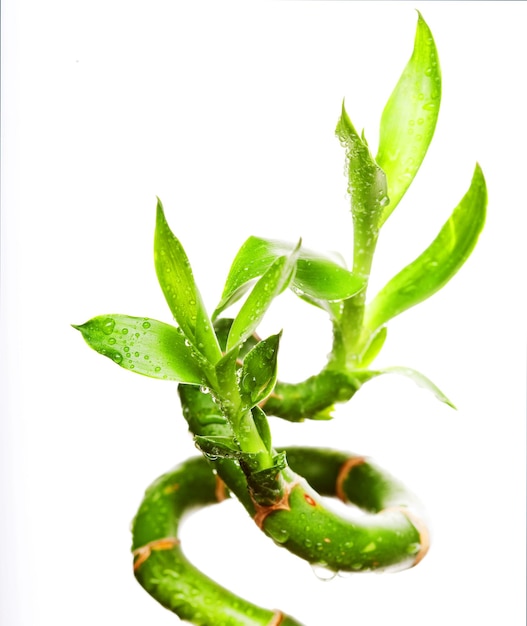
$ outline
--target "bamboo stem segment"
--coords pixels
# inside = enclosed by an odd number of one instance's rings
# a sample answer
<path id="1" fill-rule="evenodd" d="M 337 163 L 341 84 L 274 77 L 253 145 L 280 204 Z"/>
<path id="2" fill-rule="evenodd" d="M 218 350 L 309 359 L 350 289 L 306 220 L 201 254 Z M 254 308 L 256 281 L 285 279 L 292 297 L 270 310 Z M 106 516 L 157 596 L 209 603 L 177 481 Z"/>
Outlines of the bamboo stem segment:
<path id="1" fill-rule="evenodd" d="M 315 448 L 284 448 L 290 466 L 285 472 L 288 486 L 280 503 L 267 507 L 257 505 L 248 498 L 241 498 L 251 516 L 274 542 L 312 563 L 334 571 L 352 572 L 411 567 L 421 560 L 428 549 L 428 534 L 417 513 L 411 507 L 414 499 L 398 482 L 364 458 L 337 451 Z M 237 596 L 207 577 L 186 559 L 177 538 L 180 521 L 189 511 L 223 501 L 226 488 L 218 489 L 218 478 L 212 464 L 203 457 L 195 457 L 186 461 L 154 482 L 147 491 L 132 526 L 135 576 L 142 586 L 163 605 L 181 618 L 201 626 L 302 626 L 299 622 L 281 612 L 261 608 Z M 325 506 L 323 496 L 339 497 L 371 513 L 355 519 L 339 517 Z M 242 471 L 236 462 L 224 460 L 217 468 L 232 491 L 239 491 L 244 484 Z M 310 484 L 296 476 L 295 471 L 307 475 Z"/>

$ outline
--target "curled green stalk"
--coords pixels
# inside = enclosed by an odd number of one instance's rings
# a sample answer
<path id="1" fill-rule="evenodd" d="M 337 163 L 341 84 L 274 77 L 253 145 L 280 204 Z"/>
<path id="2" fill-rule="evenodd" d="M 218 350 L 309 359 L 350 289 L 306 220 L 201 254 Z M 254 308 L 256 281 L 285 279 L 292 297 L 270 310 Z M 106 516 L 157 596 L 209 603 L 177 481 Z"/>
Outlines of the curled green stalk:
<path id="1" fill-rule="evenodd" d="M 353 250 L 349 269 L 341 258 L 306 249 L 300 241 L 292 243 L 256 237 L 247 238 L 232 263 L 219 304 L 209 316 L 183 246 L 169 226 L 160 200 L 157 204 L 154 250 L 155 271 L 176 325 L 148 318 L 116 314 L 101 315 L 75 327 L 91 347 L 130 372 L 177 383 L 184 418 L 202 457 L 190 459 L 156 481 L 148 490 L 133 524 L 134 573 L 141 584 L 161 604 L 192 623 L 205 626 L 299 626 L 299 622 L 279 611 L 260 608 L 224 589 L 194 567 L 183 554 L 178 534 L 180 521 L 189 510 L 211 504 L 231 494 L 237 497 L 258 527 L 278 545 L 327 573 L 398 570 L 416 565 L 428 551 L 429 537 L 414 498 L 403 486 L 364 457 L 325 449 L 274 447 L 268 415 L 299 422 L 308 419 L 330 420 L 334 404 L 347 402 L 370 379 L 389 372 L 408 376 L 453 407 L 449 399 L 424 375 L 408 367 L 371 368 L 387 337 L 387 322 L 426 299 L 445 286 L 470 256 L 484 223 L 487 199 L 485 181 L 480 166 L 476 166 L 470 186 L 435 239 L 414 261 L 400 271 L 369 301 L 368 286 L 373 258 L 385 222 L 404 195 L 424 159 L 436 125 L 441 91 L 441 78 L 436 48 L 428 26 L 419 14 L 413 53 L 382 114 L 378 156 L 371 155 L 364 133 L 358 135 L 343 105 L 336 133 L 345 151 L 353 230 Z M 333 343 L 326 366 L 304 381 L 293 384 L 277 380 L 279 348 L 282 332 L 262 339 L 255 334 L 270 305 L 288 288 L 302 300 L 327 312 L 333 326 Z M 323 496 L 337 497 L 366 511 L 368 516 L 342 518 L 326 506 Z M 242 299 L 237 315 L 223 317 L 227 309 Z"/>
<path id="2" fill-rule="evenodd" d="M 297 484 L 289 495 L 290 508 L 277 509 L 261 522 L 265 532 L 278 545 L 286 548 L 311 562 L 320 576 L 324 576 L 330 562 L 340 571 L 358 572 L 373 569 L 410 566 L 419 561 L 426 552 L 428 541 L 426 531 L 412 508 L 413 497 L 386 473 L 362 457 L 332 450 L 299 447 L 284 450 L 292 469 L 308 478 L 312 489 Z M 231 626 L 301 626 L 299 622 L 281 611 L 261 608 L 235 595 L 208 578 L 186 559 L 178 536 L 180 520 L 191 510 L 224 501 L 231 493 L 204 457 L 195 457 L 186 461 L 157 479 L 147 490 L 132 525 L 134 568 L 136 578 L 149 594 L 181 618 L 200 625 Z M 322 506 L 313 489 L 325 496 L 333 496 L 354 504 L 370 514 L 353 520 L 340 519 Z M 236 491 L 243 485 L 240 469 L 233 461 L 223 461 L 223 471 Z M 291 532 L 296 524 L 305 527 L 307 518 L 314 529 L 298 546 L 294 543 L 300 533 Z M 242 492 L 242 499 L 248 502 L 248 511 L 253 517 L 259 513 Z M 401 563 L 399 552 L 405 553 L 407 559 Z"/>

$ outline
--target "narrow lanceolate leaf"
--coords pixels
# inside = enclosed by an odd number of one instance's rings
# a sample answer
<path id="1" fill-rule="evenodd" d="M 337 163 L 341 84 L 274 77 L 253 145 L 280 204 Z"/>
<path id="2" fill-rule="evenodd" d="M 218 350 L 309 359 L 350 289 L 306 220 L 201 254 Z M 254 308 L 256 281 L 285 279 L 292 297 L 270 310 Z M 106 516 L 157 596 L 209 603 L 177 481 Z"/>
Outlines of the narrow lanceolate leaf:
<path id="1" fill-rule="evenodd" d="M 379 147 L 376 161 L 387 175 L 389 204 L 385 205 L 379 226 L 389 217 L 405 193 L 415 176 L 423 160 L 433 136 L 438 116 L 441 94 L 441 74 L 436 47 L 430 30 L 419 13 L 413 53 L 385 107 L 381 120 Z"/>
<path id="2" fill-rule="evenodd" d="M 348 298 L 356 294 L 363 286 L 363 281 L 331 258 L 301 247 L 298 253 L 296 271 L 290 286 L 294 292 L 311 300 L 336 301 Z M 279 257 L 290 254 L 297 246 L 286 242 L 264 239 L 252 236 L 242 246 L 232 264 L 220 302 L 214 313 L 214 319 L 229 306 L 241 298 L 257 278 L 263 275 Z"/>
<path id="3" fill-rule="evenodd" d="M 274 298 L 284 291 L 289 285 L 294 275 L 295 268 L 298 252 L 298 248 L 288 256 L 282 256 L 276 259 L 255 285 L 247 299 L 242 306 L 231 327 L 227 343 L 227 351 L 245 342 L 255 331 Z"/>
<path id="4" fill-rule="evenodd" d="M 372 331 L 382 326 L 390 319 L 431 296 L 445 285 L 458 271 L 472 252 L 485 221 L 487 194 L 485 180 L 478 164 L 469 189 L 433 242 L 421 255 L 389 281 L 368 306 L 366 311 L 365 326 Z"/>
<path id="5" fill-rule="evenodd" d="M 209 318 L 194 279 L 190 264 L 182 245 L 172 232 L 166 220 L 161 202 L 158 199 L 154 249 L 154 256 L 156 272 L 159 282 L 171 311 L 180 328 L 191 343 L 212 363 L 217 362 L 221 356 L 221 352 Z"/>
<path id="6" fill-rule="evenodd" d="M 133 372 L 154 378 L 198 385 L 205 381 L 206 374 L 200 363 L 200 358 L 185 339 L 184 335 L 173 326 L 148 318 L 131 317 L 126 315 L 103 315 L 93 318 L 84 324 L 73 327 L 81 332 L 88 345 L 101 354 L 109 358 L 120 366 Z"/>
<path id="7" fill-rule="evenodd" d="M 456 407 L 440 389 L 427 377 L 418 371 L 411 368 L 400 366 L 393 366 L 375 370 L 363 370 L 352 373 L 359 379 L 362 384 L 378 376 L 386 374 L 396 374 L 403 375 L 411 379 L 419 386 L 433 393 L 437 399 L 455 409 Z"/>
<path id="8" fill-rule="evenodd" d="M 348 192 L 351 198 L 351 209 L 355 229 L 363 240 L 376 235 L 379 219 L 384 206 L 388 203 L 386 180 L 385 174 L 372 157 L 365 139 L 360 137 L 356 131 L 347 113 L 343 102 L 341 115 L 336 128 L 336 134 L 346 151 L 346 166 L 348 178 Z"/>
<path id="9" fill-rule="evenodd" d="M 257 344 L 246 356 L 240 371 L 240 379 L 239 383 L 240 395 L 248 408 L 250 408 L 262 401 L 270 394 L 276 382 L 277 374 L 277 362 L 278 350 L 281 333 L 276 335 L 271 336 Z"/>

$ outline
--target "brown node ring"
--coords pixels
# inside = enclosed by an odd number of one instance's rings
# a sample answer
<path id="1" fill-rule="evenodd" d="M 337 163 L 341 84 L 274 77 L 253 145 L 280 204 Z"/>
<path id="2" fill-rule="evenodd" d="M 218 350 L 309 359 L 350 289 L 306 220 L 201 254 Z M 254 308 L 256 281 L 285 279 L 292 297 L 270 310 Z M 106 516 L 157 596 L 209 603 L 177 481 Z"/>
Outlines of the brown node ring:
<path id="1" fill-rule="evenodd" d="M 269 622 L 268 626 L 280 626 L 284 618 L 284 614 L 281 611 L 277 610 L 274 614 L 270 622 Z"/>
<path id="2" fill-rule="evenodd" d="M 382 510 L 381 513 L 394 511 L 402 513 L 415 528 L 419 535 L 419 539 L 420 549 L 416 556 L 412 567 L 416 566 L 426 555 L 430 546 L 430 535 L 427 527 L 423 520 L 410 510 L 405 507 L 399 506 L 394 506 Z"/>
<path id="3" fill-rule="evenodd" d="M 253 518 L 255 522 L 260 529 L 263 529 L 264 522 L 268 515 L 274 512 L 274 511 L 283 510 L 289 511 L 291 509 L 289 499 L 292 489 L 300 482 L 297 480 L 291 483 L 286 483 L 283 495 L 280 499 L 271 505 L 262 505 L 256 502 L 251 494 L 251 498 L 256 511 Z"/>
<path id="4" fill-rule="evenodd" d="M 347 503 L 348 499 L 344 490 L 344 482 L 348 476 L 350 472 L 354 467 L 365 463 L 366 461 L 365 457 L 350 457 L 342 464 L 340 468 L 336 479 L 335 490 L 335 494 L 342 502 Z"/>
<path id="5" fill-rule="evenodd" d="M 138 570 L 141 565 L 150 557 L 152 551 L 161 550 L 169 550 L 179 545 L 180 543 L 179 539 L 172 537 L 167 537 L 152 541 L 138 548 L 133 551 L 134 560 L 134 564 L 133 566 L 134 572 Z"/>

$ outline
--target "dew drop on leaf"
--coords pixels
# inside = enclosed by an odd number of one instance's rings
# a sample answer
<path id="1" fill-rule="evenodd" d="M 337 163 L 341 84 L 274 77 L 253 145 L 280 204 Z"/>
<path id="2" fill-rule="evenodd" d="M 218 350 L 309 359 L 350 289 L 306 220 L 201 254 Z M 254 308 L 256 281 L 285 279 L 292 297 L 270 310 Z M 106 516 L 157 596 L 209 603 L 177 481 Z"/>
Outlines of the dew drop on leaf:
<path id="1" fill-rule="evenodd" d="M 103 333 L 109 335 L 113 332 L 115 325 L 115 321 L 111 318 L 106 318 L 103 323 L 102 325 L 102 329 Z"/>
<path id="2" fill-rule="evenodd" d="M 146 329 L 150 328 L 151 326 L 150 322 L 146 321 L 144 321 L 142 325 L 143 328 Z"/>
<path id="3" fill-rule="evenodd" d="M 116 343 L 116 339 L 113 337 L 112 337 L 108 339 L 108 343 L 111 345 L 114 345 Z"/>
<path id="4" fill-rule="evenodd" d="M 112 358 L 115 363 L 119 364 L 122 362 L 123 358 L 123 357 L 119 352 L 115 352 L 112 354 Z"/>
<path id="5" fill-rule="evenodd" d="M 127 328 L 123 328 L 121 332 L 122 332 L 123 335 L 127 335 L 129 331 L 128 330 Z"/>

